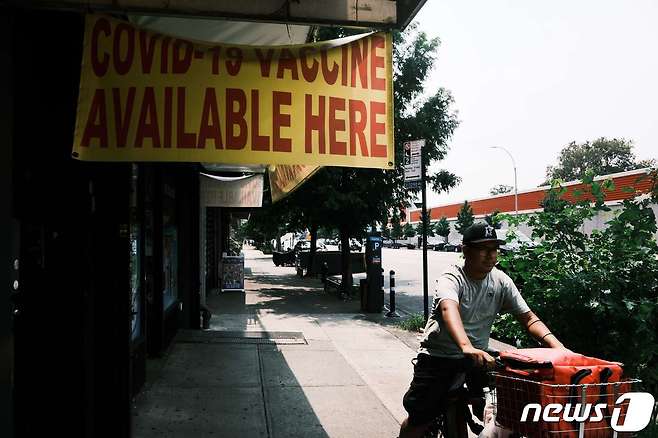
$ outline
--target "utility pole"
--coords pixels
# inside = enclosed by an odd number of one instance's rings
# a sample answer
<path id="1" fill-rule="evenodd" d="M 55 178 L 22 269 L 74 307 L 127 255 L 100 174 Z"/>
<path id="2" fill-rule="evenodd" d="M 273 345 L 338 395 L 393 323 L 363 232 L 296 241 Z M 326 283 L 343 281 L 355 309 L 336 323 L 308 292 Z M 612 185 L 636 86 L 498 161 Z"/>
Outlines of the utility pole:
<path id="1" fill-rule="evenodd" d="M 515 162 L 515 161 L 512 155 L 506 148 L 499 146 L 491 146 L 490 148 L 503 150 L 510 158 L 513 164 L 514 178 L 515 211 L 515 215 L 518 215 L 518 196 L 517 173 L 517 168 Z"/>

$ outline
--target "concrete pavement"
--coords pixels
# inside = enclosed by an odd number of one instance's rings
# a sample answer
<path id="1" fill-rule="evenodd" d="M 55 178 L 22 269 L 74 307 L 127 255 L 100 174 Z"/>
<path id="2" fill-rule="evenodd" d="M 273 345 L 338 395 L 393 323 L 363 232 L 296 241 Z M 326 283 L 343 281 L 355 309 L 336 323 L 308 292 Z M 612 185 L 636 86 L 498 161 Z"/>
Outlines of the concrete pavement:
<path id="1" fill-rule="evenodd" d="M 180 331 L 166 357 L 150 366 L 150 377 L 145 389 L 137 398 L 134 411 L 134 436 L 142 438 L 167 437 L 396 437 L 405 412 L 401 402 L 412 376 L 411 360 L 417 347 L 417 335 L 396 328 L 382 316 L 361 314 L 359 300 L 345 301 L 324 293 L 319 280 L 297 278 L 292 267 L 274 267 L 270 257 L 253 250 L 246 250 L 246 292 L 229 292 L 209 297 L 208 304 L 213 314 L 209 331 Z"/>

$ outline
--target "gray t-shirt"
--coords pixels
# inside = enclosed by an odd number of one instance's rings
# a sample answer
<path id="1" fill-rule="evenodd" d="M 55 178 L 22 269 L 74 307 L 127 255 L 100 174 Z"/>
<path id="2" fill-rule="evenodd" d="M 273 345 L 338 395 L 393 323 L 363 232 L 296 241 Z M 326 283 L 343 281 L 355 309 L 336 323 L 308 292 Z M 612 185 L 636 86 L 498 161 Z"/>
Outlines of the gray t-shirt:
<path id="1" fill-rule="evenodd" d="M 473 280 L 467 277 L 462 267 L 452 266 L 437 279 L 432 308 L 418 352 L 440 357 L 459 358 L 463 357 L 461 350 L 456 344 L 445 327 L 441 314 L 440 303 L 444 300 L 449 299 L 459 303 L 460 314 L 466 334 L 474 347 L 480 349 L 487 349 L 492 325 L 497 314 L 507 312 L 516 315 L 531 311 L 511 279 L 503 272 L 495 268 L 481 281 Z"/>

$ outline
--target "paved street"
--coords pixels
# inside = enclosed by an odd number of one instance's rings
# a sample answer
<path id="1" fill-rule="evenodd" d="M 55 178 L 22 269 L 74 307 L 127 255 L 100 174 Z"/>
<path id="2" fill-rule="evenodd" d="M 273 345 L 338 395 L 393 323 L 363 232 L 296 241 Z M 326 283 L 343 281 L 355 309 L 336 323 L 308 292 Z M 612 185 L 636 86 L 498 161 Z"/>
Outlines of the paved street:
<path id="1" fill-rule="evenodd" d="M 389 296 L 389 270 L 394 270 L 396 274 L 396 301 L 398 309 L 407 312 L 423 312 L 423 291 L 422 250 L 416 250 L 384 248 L 382 252 L 382 263 L 385 274 L 385 301 L 388 306 Z M 431 307 L 435 281 L 450 265 L 462 263 L 462 253 L 449 253 L 428 250 L 428 283 L 429 305 Z M 365 278 L 365 273 L 354 277 Z"/>
<path id="2" fill-rule="evenodd" d="M 389 304 L 389 270 L 394 270 L 396 274 L 396 300 L 398 311 L 409 313 L 423 312 L 423 305 L 422 300 L 423 292 L 422 251 L 417 249 L 412 250 L 406 249 L 397 249 L 383 248 L 382 253 L 382 264 L 384 271 L 385 304 Z M 429 306 L 431 306 L 435 280 L 451 265 L 463 263 L 462 253 L 452 253 L 428 250 L 428 284 Z M 271 261 L 267 260 L 268 269 L 273 269 L 277 272 L 286 273 L 294 273 L 294 267 L 280 267 L 268 266 Z M 365 278 L 365 273 L 354 274 L 354 284 L 358 286 L 360 278 Z"/>

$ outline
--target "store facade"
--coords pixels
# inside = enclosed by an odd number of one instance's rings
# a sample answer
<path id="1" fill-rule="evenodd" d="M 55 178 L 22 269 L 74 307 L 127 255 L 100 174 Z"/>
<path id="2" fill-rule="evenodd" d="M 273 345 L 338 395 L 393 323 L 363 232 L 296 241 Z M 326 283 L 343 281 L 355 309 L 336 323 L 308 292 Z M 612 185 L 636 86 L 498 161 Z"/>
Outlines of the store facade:
<path id="1" fill-rule="evenodd" d="M 8 208 L 2 214 L 2 227 L 8 238 L 3 247 L 3 281 L 11 287 L 0 303 L 6 310 L 1 318 L 3 398 L 8 406 L 0 420 L 1 435 L 20 437 L 59 435 L 74 437 L 131 437 L 132 399 L 143 387 L 147 377 L 147 358 L 163 356 L 179 328 L 199 329 L 202 324 L 201 312 L 206 294 L 222 283 L 217 263 L 228 247 L 228 228 L 232 217 L 245 217 L 258 201 L 232 199 L 228 191 L 220 197 L 228 175 L 261 175 L 261 197 L 263 170 L 236 171 L 224 167 L 207 168 L 200 162 L 156 162 L 147 160 L 107 161 L 82 161 L 71 157 L 76 130 L 86 16 L 90 3 L 40 6 L 40 2 L 32 2 L 29 8 L 0 4 L 0 109 L 0 139 L 3 197 Z M 328 15 L 326 21 L 300 16 L 290 22 L 347 24 L 350 18 Z M 423 2 L 402 2 L 409 19 Z M 206 178 L 213 179 L 215 198 L 209 197 Z M 288 33 L 284 25 L 275 32 L 285 37 Z M 397 22 L 379 23 L 384 27 L 400 26 Z M 356 25 L 374 25 L 373 20 Z"/>

